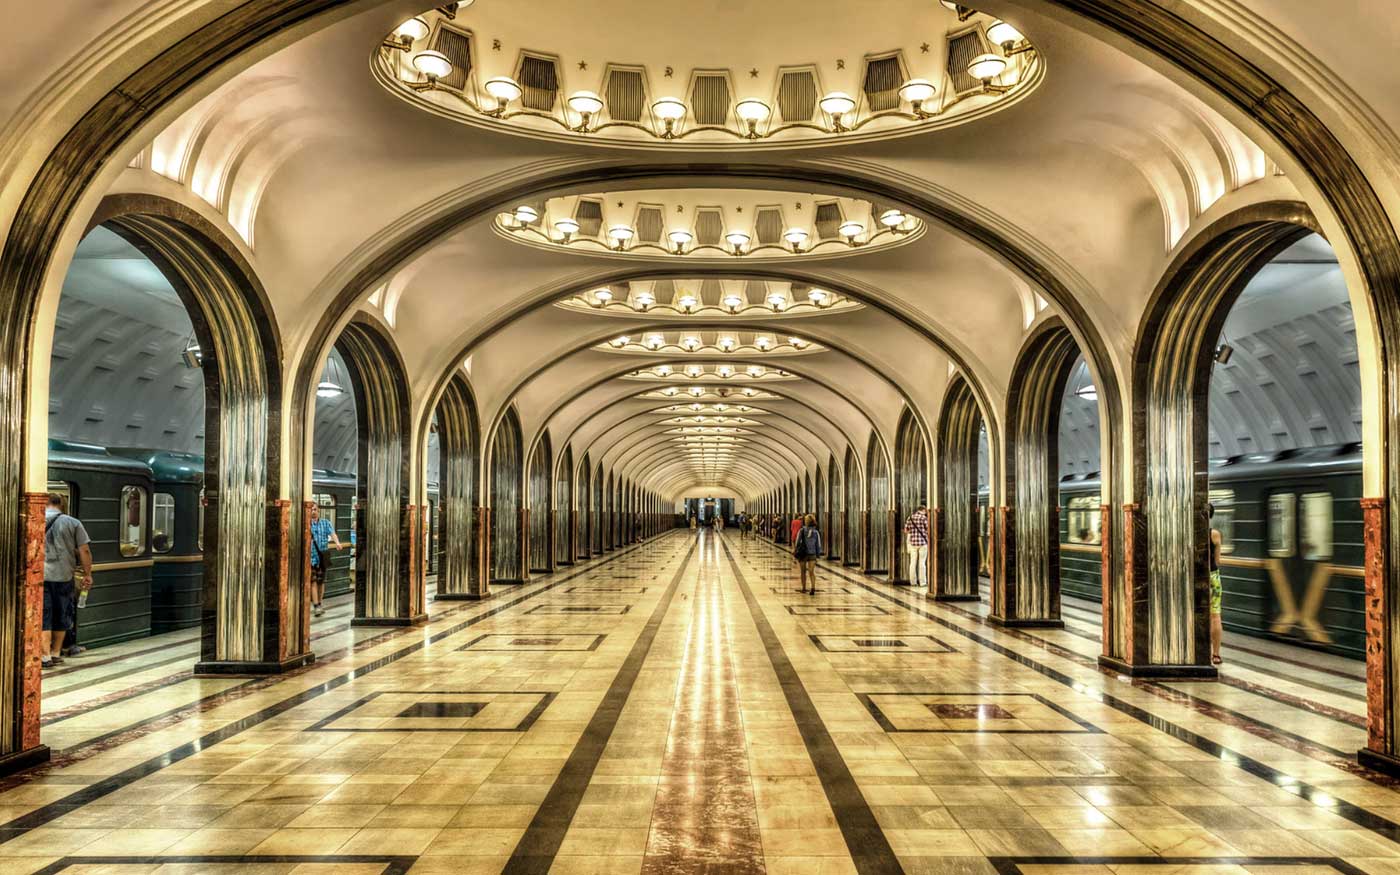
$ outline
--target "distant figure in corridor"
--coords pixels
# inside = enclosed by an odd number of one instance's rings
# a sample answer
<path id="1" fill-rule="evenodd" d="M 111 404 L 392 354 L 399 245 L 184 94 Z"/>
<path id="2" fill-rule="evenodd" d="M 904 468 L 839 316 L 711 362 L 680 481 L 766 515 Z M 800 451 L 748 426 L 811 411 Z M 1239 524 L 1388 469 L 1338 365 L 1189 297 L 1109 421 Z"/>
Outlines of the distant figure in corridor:
<path id="1" fill-rule="evenodd" d="M 927 505 L 921 503 L 905 524 L 903 532 L 906 540 L 906 550 L 910 565 L 908 578 L 911 587 L 927 587 L 927 572 L 929 533 Z"/>
<path id="2" fill-rule="evenodd" d="M 324 612 L 323 605 L 326 573 L 329 562 L 328 551 L 344 549 L 330 520 L 322 518 L 319 505 L 313 504 L 311 511 L 310 534 L 311 550 L 310 555 L 313 616 L 321 616 Z"/>
<path id="3" fill-rule="evenodd" d="M 44 668 L 63 664 L 62 653 L 65 634 L 76 628 L 76 578 L 79 571 L 89 586 L 93 575 L 89 535 L 81 522 L 65 512 L 65 497 L 58 493 L 48 493 L 45 517 L 45 534 L 42 627 L 48 634 L 45 639 L 46 650 L 41 659 Z"/>
<path id="4" fill-rule="evenodd" d="M 1223 542 L 1221 532 L 1212 524 L 1210 530 L 1209 569 L 1210 593 L 1210 636 L 1212 664 L 1219 665 L 1222 661 L 1220 653 L 1222 634 L 1222 608 L 1223 588 L 1220 569 L 1220 561 Z M 1208 504 L 1209 518 L 1213 520 L 1215 509 L 1213 504 Z"/>
<path id="5" fill-rule="evenodd" d="M 795 520 L 802 524 L 793 537 L 793 553 L 799 565 L 801 590 L 808 593 L 808 579 L 811 583 L 810 594 L 816 594 L 815 568 L 817 559 L 822 555 L 824 547 L 814 514 L 808 514 L 804 520 Z"/>
<path id="6" fill-rule="evenodd" d="M 698 521 L 696 515 L 691 515 L 689 519 L 689 527 L 692 533 L 696 533 L 698 529 Z"/>
<path id="7" fill-rule="evenodd" d="M 799 514 L 794 514 L 789 524 L 788 532 L 789 536 L 789 543 L 796 546 L 798 534 L 803 526 L 803 517 Z"/>

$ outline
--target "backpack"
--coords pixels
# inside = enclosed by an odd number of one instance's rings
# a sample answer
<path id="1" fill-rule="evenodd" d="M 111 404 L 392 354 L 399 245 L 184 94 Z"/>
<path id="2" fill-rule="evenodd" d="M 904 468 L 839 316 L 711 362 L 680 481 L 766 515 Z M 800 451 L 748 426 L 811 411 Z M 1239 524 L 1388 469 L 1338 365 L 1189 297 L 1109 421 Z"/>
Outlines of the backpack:
<path id="1" fill-rule="evenodd" d="M 799 533 L 795 552 L 798 558 L 819 557 L 820 553 L 820 531 L 814 526 L 805 526 Z"/>

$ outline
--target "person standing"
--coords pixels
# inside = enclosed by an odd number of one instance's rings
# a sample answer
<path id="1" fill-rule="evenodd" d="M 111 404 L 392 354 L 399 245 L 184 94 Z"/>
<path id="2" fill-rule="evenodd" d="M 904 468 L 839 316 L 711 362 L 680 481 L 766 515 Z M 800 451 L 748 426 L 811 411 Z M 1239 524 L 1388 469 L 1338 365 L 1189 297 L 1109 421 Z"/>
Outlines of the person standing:
<path id="1" fill-rule="evenodd" d="M 795 513 L 789 523 L 789 543 L 795 548 L 796 547 L 798 534 L 803 527 L 803 520 L 802 516 Z"/>
<path id="2" fill-rule="evenodd" d="M 808 583 L 810 579 L 810 594 L 816 594 L 815 568 L 817 559 L 823 554 L 823 546 L 820 531 L 816 525 L 816 517 L 808 513 L 794 537 L 793 553 L 798 563 L 800 572 L 800 584 L 802 592 L 808 592 Z"/>
<path id="3" fill-rule="evenodd" d="M 1223 587 L 1220 568 L 1223 540 L 1221 532 L 1212 523 L 1210 529 L 1209 564 L 1210 604 L 1210 640 L 1213 665 L 1219 665 L 1223 662 L 1220 653 L 1223 630 L 1222 609 Z M 1209 518 L 1213 520 L 1215 509 L 1212 503 L 1208 507 Z"/>
<path id="4" fill-rule="evenodd" d="M 93 578 L 90 538 L 82 523 L 65 512 L 65 499 L 60 493 L 48 493 L 45 519 L 44 589 L 42 626 L 49 634 L 46 641 L 47 651 L 40 660 L 45 668 L 63 664 L 62 652 L 65 634 L 75 628 L 77 592 L 74 574 L 80 569 L 85 580 L 90 582 Z"/>
<path id="5" fill-rule="evenodd" d="M 324 612 L 323 604 L 326 574 L 329 563 L 328 551 L 344 549 L 330 520 L 322 518 L 319 506 L 313 504 L 311 511 L 310 533 L 313 616 L 321 616 Z"/>
<path id="6" fill-rule="evenodd" d="M 927 577 L 929 536 L 928 513 L 926 505 L 920 504 L 906 522 L 903 530 L 906 542 L 906 550 L 910 564 L 908 579 L 911 587 L 927 587 L 928 582 Z"/>

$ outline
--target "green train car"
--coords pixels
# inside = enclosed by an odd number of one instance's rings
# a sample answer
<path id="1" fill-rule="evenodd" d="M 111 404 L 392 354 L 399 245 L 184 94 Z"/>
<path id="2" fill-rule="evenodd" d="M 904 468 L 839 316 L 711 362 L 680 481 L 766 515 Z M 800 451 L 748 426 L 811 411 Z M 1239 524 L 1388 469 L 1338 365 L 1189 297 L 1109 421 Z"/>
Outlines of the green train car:
<path id="1" fill-rule="evenodd" d="M 114 448 L 50 439 L 48 465 L 49 490 L 67 496 L 68 512 L 82 521 L 92 540 L 95 582 L 85 606 L 78 611 L 78 642 L 89 648 L 200 626 L 204 584 L 203 543 L 205 519 L 203 488 L 204 459 L 202 455 L 143 448 Z M 313 471 L 313 496 L 347 548 L 353 545 L 357 487 L 355 476 L 319 468 Z M 353 549 L 331 553 L 326 584 L 326 596 L 345 595 L 353 590 Z M 429 499 L 433 512 L 432 538 L 436 538 L 436 494 L 432 492 Z M 429 557 L 440 552 L 433 540 Z"/>
<path id="2" fill-rule="evenodd" d="M 1223 625 L 1229 630 L 1248 635 L 1276 638 L 1353 658 L 1365 658 L 1361 448 L 1353 443 L 1237 456 L 1210 462 L 1210 499 L 1216 510 L 1213 524 L 1222 534 Z M 1097 601 L 1101 599 L 1099 481 L 1096 475 L 1063 478 L 1060 485 L 1061 586 L 1063 593 Z"/>

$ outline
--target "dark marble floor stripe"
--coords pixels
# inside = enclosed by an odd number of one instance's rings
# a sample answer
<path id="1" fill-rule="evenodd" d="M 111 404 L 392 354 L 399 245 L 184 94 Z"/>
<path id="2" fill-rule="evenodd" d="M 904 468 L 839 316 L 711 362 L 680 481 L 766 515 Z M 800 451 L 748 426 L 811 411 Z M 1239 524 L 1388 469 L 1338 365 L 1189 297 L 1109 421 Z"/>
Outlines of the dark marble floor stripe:
<path id="1" fill-rule="evenodd" d="M 903 875 L 904 870 L 824 723 L 812 700 L 757 600 L 727 542 L 722 541 L 728 561 L 780 684 L 789 708 L 793 715 L 859 875 Z"/>
<path id="2" fill-rule="evenodd" d="M 554 863 L 567 832 L 655 639 L 656 635 L 695 554 L 696 544 L 692 543 L 585 729 L 513 851 L 501 875 L 547 875 Z"/>
<path id="3" fill-rule="evenodd" d="M 1065 866 L 1069 867 L 1086 866 L 1112 867 L 1129 866 L 1166 866 L 1176 873 L 1189 873 L 1192 867 L 1309 867 L 1325 866 L 1333 868 L 1341 875 L 1364 875 L 1365 870 L 1341 858 L 1332 857 L 1187 857 L 1125 856 L 1082 856 L 1076 857 L 1024 856 L 1020 857 L 987 857 L 988 861 L 999 875 L 1022 875 L 1022 866 Z"/>
<path id="4" fill-rule="evenodd" d="M 415 856 L 363 855 L 249 855 L 124 856 L 106 857 L 75 856 L 62 858 L 36 871 L 32 875 L 58 875 L 73 867 L 83 867 L 92 870 L 110 871 L 119 866 L 139 866 L 147 868 L 157 866 L 233 865 L 264 866 L 278 864 L 300 864 L 350 867 L 362 864 L 384 864 L 378 875 L 405 875 L 417 860 Z"/>
<path id="5" fill-rule="evenodd" d="M 1086 688 L 1072 677 L 994 642 L 881 590 L 840 569 L 828 565 L 827 568 L 875 594 L 1045 676 L 1216 758 L 1277 786 L 1389 840 L 1400 842 L 1400 825 L 1357 805 L 1338 799 L 1325 791 L 1288 775 L 1260 761 L 1238 752 L 1103 691 Z M 1358 767 L 1358 773 L 1383 786 L 1391 786 L 1391 780 Z M 948 610 L 953 606 L 939 603 L 938 608 Z"/>
<path id="6" fill-rule="evenodd" d="M 644 542 L 620 551 L 537 588 L 500 603 L 490 609 L 366 664 L 280 701 L 244 718 L 231 722 L 198 738 L 88 786 L 0 825 L 0 844 L 10 841 L 135 782 L 231 738 L 338 688 L 416 653 L 437 642 L 563 585 L 574 578 L 593 572 L 649 542 Z M 409 629 L 413 634 L 422 636 L 422 629 Z"/>

